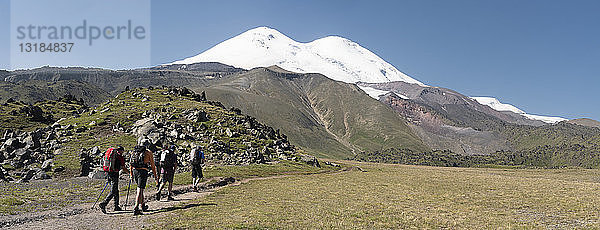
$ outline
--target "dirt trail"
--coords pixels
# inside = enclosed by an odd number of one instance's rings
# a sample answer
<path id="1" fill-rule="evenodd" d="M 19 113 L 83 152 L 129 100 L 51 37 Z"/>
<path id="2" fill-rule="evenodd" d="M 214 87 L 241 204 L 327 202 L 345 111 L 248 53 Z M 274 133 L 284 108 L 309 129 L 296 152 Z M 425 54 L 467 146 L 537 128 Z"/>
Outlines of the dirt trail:
<path id="1" fill-rule="evenodd" d="M 160 218 L 175 210 L 185 209 L 205 205 L 217 205 L 208 203 L 190 203 L 192 200 L 209 195 L 220 189 L 231 186 L 237 186 L 255 180 L 262 180 L 297 176 L 300 174 L 286 174 L 273 176 L 243 179 L 244 180 L 233 180 L 233 178 L 212 178 L 200 184 L 205 188 L 196 193 L 192 191 L 191 185 L 178 186 L 173 188 L 174 196 L 175 201 L 166 201 L 165 196 L 160 202 L 154 199 L 155 189 L 149 189 L 145 192 L 146 202 L 149 206 L 149 211 L 140 216 L 133 216 L 132 197 L 129 198 L 129 205 L 126 211 L 116 212 L 112 211 L 112 201 L 107 207 L 108 214 L 102 214 L 97 207 L 93 210 L 91 210 L 92 203 L 79 204 L 62 210 L 52 210 L 22 215 L 10 221 L 5 221 L 1 229 L 114 229 L 136 229 L 151 228 L 152 220 Z M 356 167 L 344 167 L 343 169 L 327 173 L 339 173 L 347 171 L 356 170 Z M 121 197 L 121 203 L 124 203 L 126 197 Z M 163 190 L 163 195 L 167 192 Z"/>

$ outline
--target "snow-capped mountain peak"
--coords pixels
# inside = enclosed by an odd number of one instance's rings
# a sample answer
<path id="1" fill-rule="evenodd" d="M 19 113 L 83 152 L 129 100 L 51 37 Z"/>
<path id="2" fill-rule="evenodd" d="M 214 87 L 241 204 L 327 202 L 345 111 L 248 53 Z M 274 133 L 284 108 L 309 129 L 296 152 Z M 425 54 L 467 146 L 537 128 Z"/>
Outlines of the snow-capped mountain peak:
<path id="1" fill-rule="evenodd" d="M 528 114 L 522 110 L 514 106 L 509 104 L 501 103 L 498 99 L 491 97 L 470 97 L 475 100 L 482 105 L 486 105 L 497 111 L 508 111 L 516 113 L 524 116 L 532 120 L 539 120 L 543 122 L 553 124 L 562 121 L 569 120 L 568 119 L 557 117 L 544 116 Z"/>
<path id="2" fill-rule="evenodd" d="M 307 43 L 297 42 L 274 29 L 266 27 L 259 27 L 247 31 L 237 36 L 227 40 L 198 55 L 175 62 L 170 64 L 190 64 L 200 62 L 217 62 L 241 68 L 249 69 L 257 67 L 265 67 L 276 65 L 289 71 L 304 73 L 320 73 L 332 79 L 350 83 L 361 82 L 377 83 L 381 82 L 402 81 L 421 85 L 425 85 L 401 72 L 375 54 L 356 43 L 348 39 L 337 36 L 330 36 L 318 39 Z"/>

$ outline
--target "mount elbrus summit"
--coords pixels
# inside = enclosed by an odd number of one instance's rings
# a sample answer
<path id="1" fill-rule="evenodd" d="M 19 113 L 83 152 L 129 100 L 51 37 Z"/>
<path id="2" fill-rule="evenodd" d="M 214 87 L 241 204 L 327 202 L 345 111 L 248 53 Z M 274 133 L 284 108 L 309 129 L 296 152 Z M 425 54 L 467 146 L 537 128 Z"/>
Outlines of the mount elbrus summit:
<path id="1" fill-rule="evenodd" d="M 0 150 L 0 161 L 4 162 L 1 172 L 16 178 L 45 178 L 44 173 L 54 169 L 50 165 L 80 153 L 81 147 L 95 144 L 82 137 L 74 138 L 75 134 L 106 135 L 127 140 L 133 145 L 140 138 L 147 138 L 155 142 L 170 140 L 180 142 L 184 148 L 190 147 L 190 140 L 198 140 L 216 146 L 207 153 L 212 160 L 227 164 L 254 164 L 278 158 L 301 159 L 308 155 L 336 159 L 451 166 L 469 166 L 489 164 L 553 167 L 575 166 L 594 168 L 600 166 L 600 130 L 596 121 L 585 119 L 569 121 L 562 118 L 531 115 L 515 107 L 487 97 L 469 97 L 450 89 L 426 85 L 401 72 L 375 54 L 348 39 L 332 36 L 305 43 L 297 42 L 271 28 L 258 27 L 227 40 L 196 56 L 154 67 L 130 70 L 114 70 L 74 67 L 45 67 L 27 70 L 1 71 L 0 98 L 2 102 L 3 144 Z M 31 172 L 20 169 L 32 164 L 46 164 L 42 169 Z M 159 109 L 161 102 L 177 106 L 171 110 Z M 59 171 L 79 170 L 76 166 L 65 164 Z M 85 149 L 86 154 L 97 155 L 97 150 Z M 203 100 L 198 100 L 200 91 L 205 93 Z M 150 111 L 139 111 L 147 105 Z"/>

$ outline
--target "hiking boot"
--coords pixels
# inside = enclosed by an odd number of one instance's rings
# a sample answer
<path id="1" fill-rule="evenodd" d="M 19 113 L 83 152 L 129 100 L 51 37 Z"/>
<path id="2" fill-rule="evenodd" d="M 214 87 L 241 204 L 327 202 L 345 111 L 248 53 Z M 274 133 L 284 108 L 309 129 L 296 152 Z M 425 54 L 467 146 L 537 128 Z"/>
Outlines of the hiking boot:
<path id="1" fill-rule="evenodd" d="M 139 215 L 143 215 L 142 211 L 136 208 L 135 207 L 133 214 L 135 215 L 133 216 Z"/>
<path id="2" fill-rule="evenodd" d="M 115 206 L 114 209 L 114 211 L 123 211 L 121 207 L 117 206 Z"/>
<path id="3" fill-rule="evenodd" d="M 147 212 L 149 207 L 148 205 L 144 204 L 142 207 L 142 211 Z"/>
<path id="4" fill-rule="evenodd" d="M 167 199 L 169 201 L 174 201 L 175 200 L 172 196 L 168 196 Z"/>
<path id="5" fill-rule="evenodd" d="M 99 207 L 102 213 L 107 214 L 106 209 L 107 204 L 101 203 L 100 202 Z"/>

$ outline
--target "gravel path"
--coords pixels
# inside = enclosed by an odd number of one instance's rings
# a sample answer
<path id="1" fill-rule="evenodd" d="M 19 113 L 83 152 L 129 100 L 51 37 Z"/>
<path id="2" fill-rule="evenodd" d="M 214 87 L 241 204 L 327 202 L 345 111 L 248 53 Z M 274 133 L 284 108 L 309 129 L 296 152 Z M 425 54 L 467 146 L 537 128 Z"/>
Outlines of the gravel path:
<path id="1" fill-rule="evenodd" d="M 151 228 L 152 220 L 163 217 L 173 211 L 190 208 L 201 205 L 216 205 L 214 204 L 200 204 L 190 203 L 192 200 L 209 195 L 222 188 L 230 186 L 237 186 L 244 183 L 255 180 L 262 180 L 286 177 L 299 174 L 285 174 L 274 176 L 253 178 L 238 180 L 231 177 L 223 178 L 212 178 L 200 184 L 201 188 L 199 192 L 192 191 L 191 185 L 175 186 L 173 190 L 175 201 L 166 201 L 164 195 L 167 191 L 163 189 L 163 199 L 157 202 L 154 195 L 157 188 L 148 188 L 145 192 L 146 202 L 149 206 L 149 211 L 140 216 L 133 216 L 132 205 L 136 191 L 134 189 L 130 195 L 129 200 L 128 210 L 117 212 L 112 211 L 112 201 L 107 207 L 108 214 L 102 214 L 97 205 L 92 211 L 91 206 L 94 204 L 89 202 L 72 205 L 68 207 L 57 210 L 49 210 L 38 212 L 31 212 L 18 215 L 6 216 L 0 218 L 0 229 L 136 229 Z M 352 170 L 363 170 L 356 167 L 345 167 L 326 174 L 334 174 L 341 173 Z M 120 198 L 122 206 L 124 204 L 125 196 Z"/>
<path id="2" fill-rule="evenodd" d="M 198 192 L 193 192 L 190 185 L 174 187 L 173 189 L 175 201 L 166 201 L 165 197 L 160 201 L 154 200 L 155 189 L 146 189 L 145 194 L 149 207 L 149 211 L 140 216 L 133 216 L 132 205 L 129 204 L 126 211 L 116 212 L 111 212 L 112 202 L 107 208 L 108 214 L 102 214 L 97 206 L 92 210 L 91 207 L 93 203 L 78 204 L 70 207 L 59 210 L 51 210 L 40 212 L 24 214 L 11 219 L 5 219 L 2 223 L 2 229 L 138 229 L 149 227 L 150 220 L 162 216 L 169 212 L 179 209 L 190 208 L 185 203 L 194 199 L 208 195 L 221 188 L 232 185 L 239 185 L 245 181 L 236 181 L 232 178 L 214 178 L 200 184 L 205 188 Z M 121 197 L 121 202 L 123 205 L 126 197 Z M 133 203 L 133 198 L 129 197 L 129 202 Z M 167 193 L 163 190 L 163 194 Z"/>

